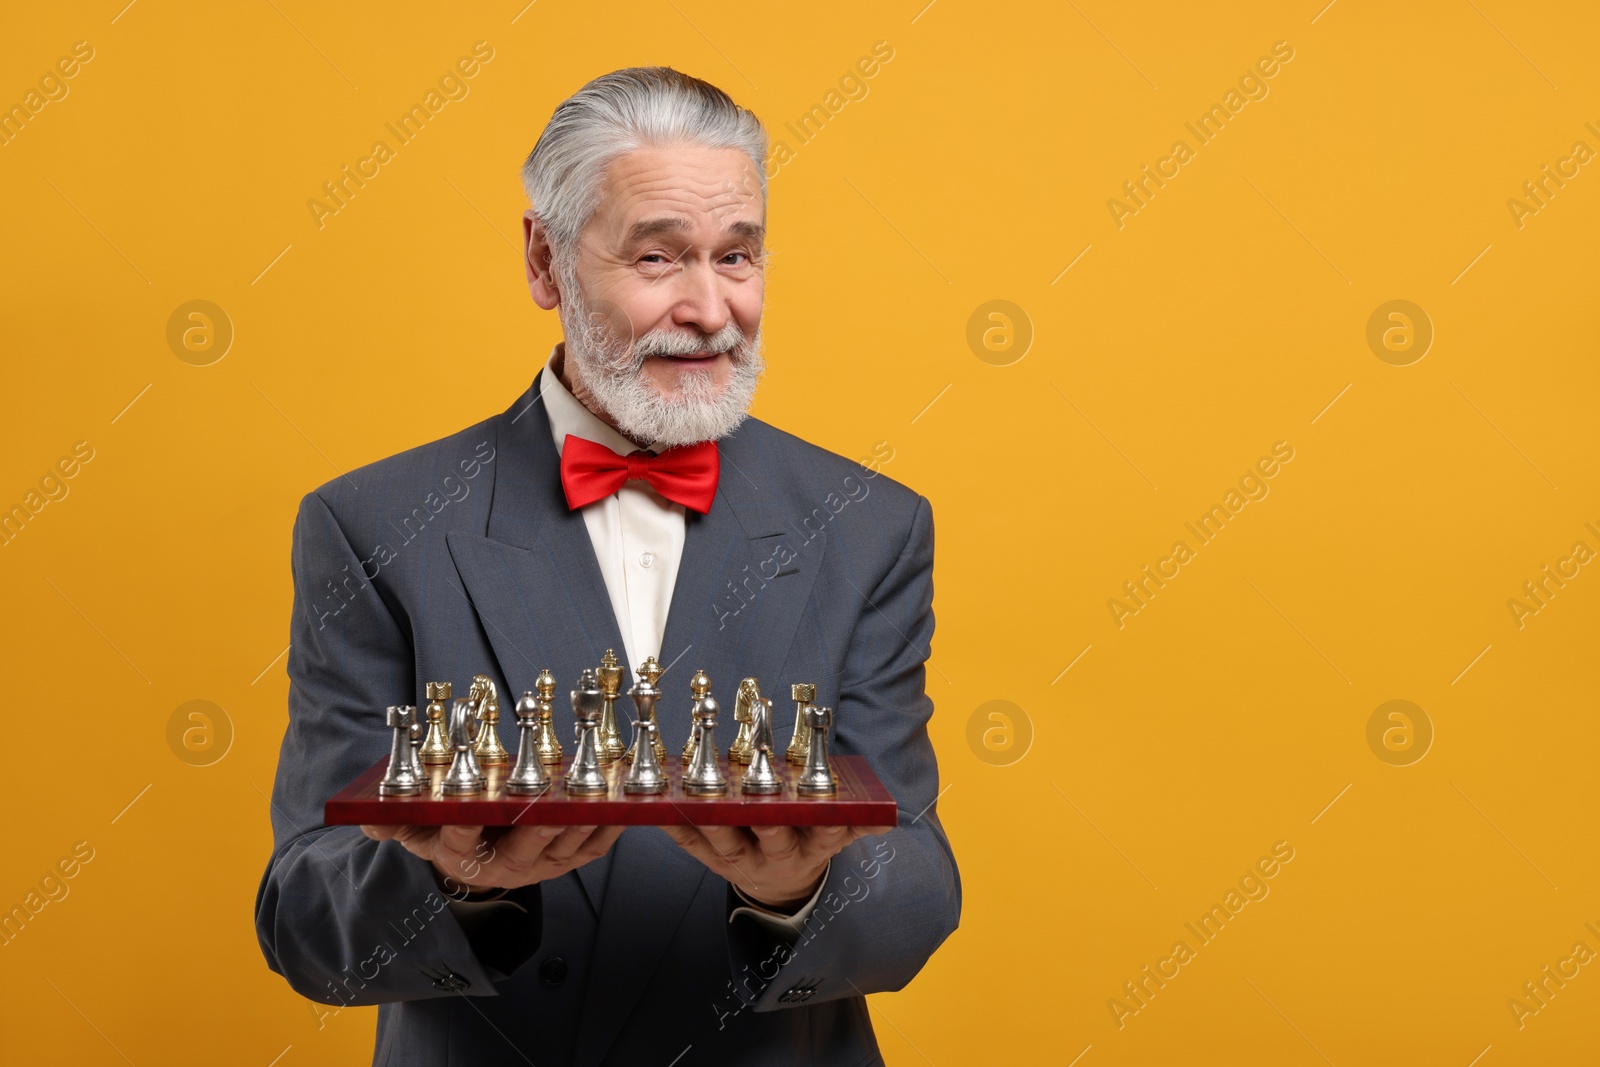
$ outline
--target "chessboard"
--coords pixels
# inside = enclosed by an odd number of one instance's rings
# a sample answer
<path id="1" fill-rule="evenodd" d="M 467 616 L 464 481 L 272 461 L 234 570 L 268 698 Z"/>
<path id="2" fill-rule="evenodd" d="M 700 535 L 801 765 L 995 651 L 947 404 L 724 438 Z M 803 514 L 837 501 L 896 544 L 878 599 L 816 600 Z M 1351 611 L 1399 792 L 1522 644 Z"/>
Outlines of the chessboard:
<path id="1" fill-rule="evenodd" d="M 459 797 L 442 794 L 445 766 L 428 767 L 429 787 L 415 796 L 380 796 L 378 786 L 390 762 L 386 756 L 325 804 L 325 824 L 518 826 L 541 825 L 896 826 L 898 805 L 862 756 L 832 756 L 830 760 L 837 790 L 833 796 L 801 796 L 794 786 L 803 769 L 791 763 L 774 764 L 783 782 L 783 792 L 769 795 L 741 794 L 741 778 L 747 766 L 724 759 L 718 762 L 728 782 L 725 796 L 693 796 L 683 793 L 681 761 L 671 758 L 662 768 L 670 782 L 665 792 L 651 795 L 625 794 L 622 786 L 629 764 L 620 758 L 600 768 L 609 786 L 603 795 L 568 795 L 564 777 L 571 760 L 546 766 L 553 780 L 543 796 L 518 796 L 505 793 L 504 784 L 510 765 L 483 767 L 487 781 L 480 793 Z"/>

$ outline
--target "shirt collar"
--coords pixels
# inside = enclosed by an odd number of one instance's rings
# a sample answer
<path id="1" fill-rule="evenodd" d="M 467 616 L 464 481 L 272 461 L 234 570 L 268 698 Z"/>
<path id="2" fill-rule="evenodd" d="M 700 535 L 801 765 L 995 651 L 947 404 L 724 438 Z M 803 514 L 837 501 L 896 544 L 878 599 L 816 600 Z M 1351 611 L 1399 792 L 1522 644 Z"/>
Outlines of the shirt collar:
<path id="1" fill-rule="evenodd" d="M 558 343 L 551 351 L 540 379 L 540 397 L 545 406 L 552 435 L 558 454 L 562 453 L 566 436 L 571 434 L 603 445 L 620 455 L 626 455 L 639 449 L 637 445 L 603 421 L 580 402 L 561 381 L 555 370 L 558 355 L 565 357 L 563 343 Z"/>

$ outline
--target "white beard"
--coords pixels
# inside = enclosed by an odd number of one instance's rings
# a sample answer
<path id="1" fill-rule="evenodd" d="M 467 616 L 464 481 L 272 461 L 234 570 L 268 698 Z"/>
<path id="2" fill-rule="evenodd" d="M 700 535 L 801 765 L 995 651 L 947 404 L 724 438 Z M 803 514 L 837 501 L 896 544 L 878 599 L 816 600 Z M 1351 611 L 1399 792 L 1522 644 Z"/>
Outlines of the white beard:
<path id="1" fill-rule="evenodd" d="M 617 338 L 607 324 L 609 316 L 590 307 L 570 271 L 563 271 L 561 313 L 565 336 L 565 352 L 573 361 L 572 371 L 626 436 L 636 441 L 669 447 L 716 440 L 734 431 L 745 420 L 765 365 L 761 352 L 761 327 L 748 339 L 732 320 L 714 335 L 657 329 L 629 342 Z M 730 379 L 719 393 L 709 371 L 690 367 L 680 370 L 677 395 L 664 396 L 641 371 L 647 357 L 659 355 L 685 355 L 705 351 L 728 353 L 731 364 Z"/>

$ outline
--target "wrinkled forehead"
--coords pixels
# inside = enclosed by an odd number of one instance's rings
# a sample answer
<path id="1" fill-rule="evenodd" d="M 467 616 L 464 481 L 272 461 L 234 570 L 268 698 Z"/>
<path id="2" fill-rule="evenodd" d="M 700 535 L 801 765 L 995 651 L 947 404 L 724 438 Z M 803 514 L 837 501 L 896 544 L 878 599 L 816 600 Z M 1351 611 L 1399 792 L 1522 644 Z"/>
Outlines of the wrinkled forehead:
<path id="1" fill-rule="evenodd" d="M 765 201 L 756 169 L 749 155 L 738 149 L 679 145 L 641 148 L 620 155 L 607 166 L 601 186 L 599 202 L 587 228 L 612 247 L 654 238 L 671 237 L 695 240 L 732 236 L 761 237 L 765 220 Z"/>

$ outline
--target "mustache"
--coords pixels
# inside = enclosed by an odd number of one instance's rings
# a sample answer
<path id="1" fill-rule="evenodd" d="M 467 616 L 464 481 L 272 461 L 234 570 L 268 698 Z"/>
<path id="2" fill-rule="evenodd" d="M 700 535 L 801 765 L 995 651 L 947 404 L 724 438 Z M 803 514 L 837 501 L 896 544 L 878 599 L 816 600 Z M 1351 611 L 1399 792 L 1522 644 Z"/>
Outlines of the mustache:
<path id="1" fill-rule="evenodd" d="M 748 348 L 748 340 L 736 322 L 730 322 L 712 335 L 659 330 L 645 334 L 634 343 L 634 355 L 637 362 L 652 356 L 687 356 L 705 352 L 716 354 L 729 353 L 740 355 Z"/>

